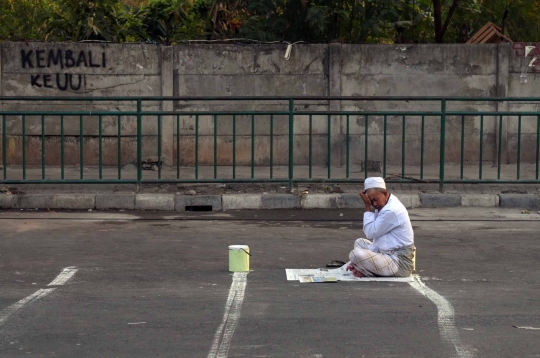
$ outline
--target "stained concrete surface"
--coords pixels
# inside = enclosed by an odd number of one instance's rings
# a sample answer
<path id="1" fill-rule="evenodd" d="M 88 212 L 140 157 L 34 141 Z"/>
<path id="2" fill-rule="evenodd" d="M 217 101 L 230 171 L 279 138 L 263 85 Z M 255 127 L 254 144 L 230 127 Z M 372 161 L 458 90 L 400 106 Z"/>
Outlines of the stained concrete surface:
<path id="1" fill-rule="evenodd" d="M 43 110 L 135 111 L 135 101 L 98 100 L 99 97 L 132 96 L 342 96 L 443 96 L 516 98 L 536 96 L 540 67 L 538 60 L 529 68 L 530 58 L 525 55 L 525 43 L 487 44 L 483 46 L 418 44 L 398 45 L 334 44 L 295 44 L 290 59 L 285 59 L 286 44 L 180 44 L 173 47 L 157 47 L 151 44 L 91 44 L 21 42 L 1 44 L 0 49 L 0 88 L 3 96 L 38 96 L 59 99 L 47 102 L 33 100 L 3 101 L 3 110 Z M 308 119 L 301 111 L 440 111 L 439 101 L 346 101 L 295 99 L 295 163 L 308 164 Z M 427 115 L 424 122 L 417 116 L 408 116 L 402 133 L 401 116 L 388 116 L 387 148 L 400 148 L 403 137 L 406 142 L 406 164 L 420 165 L 420 124 L 425 123 L 425 165 L 439 162 L 440 117 Z M 361 153 L 364 148 L 364 129 L 368 129 L 371 159 L 381 159 L 383 150 L 383 117 L 352 115 L 331 118 L 332 163 L 345 163 L 345 123 L 349 120 L 351 153 Z M 537 116 L 503 116 L 501 163 L 515 163 L 517 159 L 517 143 L 521 143 L 521 162 L 535 163 Z M 248 111 L 287 110 L 288 102 L 255 99 L 250 101 L 143 101 L 143 110 Z M 511 111 L 537 111 L 536 101 L 463 101 L 449 100 L 447 110 L 500 112 Z M 60 116 L 47 116 L 44 135 L 48 164 L 60 164 Z M 465 162 L 479 161 L 480 116 L 464 116 L 463 123 L 466 135 Z M 460 142 L 461 116 L 447 115 L 446 161 L 458 162 L 462 156 Z M 327 116 L 314 115 L 313 160 L 320 165 L 327 161 Z M 103 116 L 103 162 L 114 166 L 116 155 L 117 117 Z M 255 162 L 262 163 L 269 160 L 269 116 L 258 115 L 256 119 Z M 483 161 L 492 161 L 497 155 L 498 118 L 486 115 L 483 130 Z M 8 115 L 7 122 L 9 141 L 6 154 L 10 163 L 21 163 L 21 119 Z M 41 118 L 28 115 L 27 120 L 28 163 L 40 163 Z M 250 117 L 238 114 L 237 163 L 250 164 L 251 143 L 249 139 Z M 221 115 L 218 128 L 219 163 L 232 162 L 231 116 Z M 85 162 L 97 164 L 99 155 L 97 142 L 98 118 L 87 116 L 83 128 L 85 138 Z M 276 164 L 285 162 L 289 151 L 283 150 L 287 145 L 288 115 L 276 115 L 274 124 L 275 144 L 274 160 Z M 79 121 L 77 117 L 65 116 L 66 163 L 78 162 Z M 212 151 L 213 119 L 201 115 L 199 126 L 200 142 L 200 163 L 212 164 Z M 122 156 L 125 163 L 135 162 L 133 139 L 136 120 L 124 115 L 121 120 Z M 182 117 L 182 161 L 192 164 L 194 160 L 194 144 L 195 118 Z M 166 164 L 174 162 L 176 126 L 172 116 L 164 116 L 162 150 Z M 157 119 L 143 116 L 143 156 L 157 155 Z M 401 163 L 401 151 L 389 150 L 385 159 L 393 164 Z M 64 101 L 58 98 L 67 96 L 93 99 L 89 101 Z M 352 163 L 361 156 L 350 155 Z M 76 56 L 77 64 L 71 63 Z"/>
<path id="2" fill-rule="evenodd" d="M 81 269 L 70 283 L 13 315 L 0 329 L 0 357 L 30 356 L 206 357 L 221 320 L 231 281 L 227 266 L 229 244 L 248 244 L 253 254 L 240 319 L 231 343 L 228 357 L 448 357 L 456 355 L 440 338 L 435 305 L 406 283 L 361 283 L 303 284 L 286 281 L 284 268 L 314 268 L 336 259 L 345 260 L 355 238 L 361 236 L 361 211 L 253 211 L 218 213 L 81 213 L 0 212 L 0 310 L 44 287 L 66 266 L 76 266 Z M 537 214 L 523 215 L 517 210 L 459 208 L 455 209 L 411 209 L 418 251 L 418 272 L 427 286 L 444 296 L 454 307 L 458 332 L 462 343 L 478 357 L 532 357 L 540 355 L 538 331 L 518 329 L 512 325 L 540 327 L 539 267 L 540 223 Z"/>

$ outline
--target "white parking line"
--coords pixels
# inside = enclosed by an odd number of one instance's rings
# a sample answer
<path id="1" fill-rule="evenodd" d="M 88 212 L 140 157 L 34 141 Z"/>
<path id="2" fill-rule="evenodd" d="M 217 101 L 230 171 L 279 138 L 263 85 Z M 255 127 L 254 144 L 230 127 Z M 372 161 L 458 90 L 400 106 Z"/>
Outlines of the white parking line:
<path id="1" fill-rule="evenodd" d="M 41 289 L 29 296 L 19 301 L 5 309 L 0 312 L 0 327 L 6 322 L 8 318 L 21 309 L 25 306 L 37 300 L 46 296 L 55 290 L 55 288 L 50 288 L 48 289 Z"/>
<path id="2" fill-rule="evenodd" d="M 48 288 L 46 289 L 41 289 L 1 311 L 0 312 L 0 328 L 4 325 L 7 320 L 15 313 L 31 303 L 36 301 L 48 295 L 53 292 L 57 288 Z M 62 271 L 48 286 L 56 286 L 63 285 L 70 279 L 71 279 L 78 269 L 74 267 L 66 267 Z"/>
<path id="3" fill-rule="evenodd" d="M 232 337 L 237 326 L 244 297 L 245 288 L 247 283 L 247 276 L 248 272 L 235 272 L 233 275 L 233 279 L 226 304 L 223 319 L 216 333 L 209 353 L 207 358 L 226 358 L 229 350 Z"/>
<path id="4" fill-rule="evenodd" d="M 418 276 L 415 276 L 415 280 L 409 284 L 432 301 L 436 305 L 438 312 L 438 324 L 441 337 L 444 343 L 450 346 L 456 351 L 457 357 L 462 358 L 473 358 L 474 354 L 464 347 L 460 340 L 458 332 L 455 325 L 454 314 L 454 310 L 450 302 L 436 292 L 429 288 L 422 282 Z"/>
<path id="5" fill-rule="evenodd" d="M 67 267 L 63 269 L 61 273 L 50 283 L 46 286 L 57 286 L 66 284 L 75 274 L 78 270 L 76 267 L 72 266 L 71 267 Z"/>

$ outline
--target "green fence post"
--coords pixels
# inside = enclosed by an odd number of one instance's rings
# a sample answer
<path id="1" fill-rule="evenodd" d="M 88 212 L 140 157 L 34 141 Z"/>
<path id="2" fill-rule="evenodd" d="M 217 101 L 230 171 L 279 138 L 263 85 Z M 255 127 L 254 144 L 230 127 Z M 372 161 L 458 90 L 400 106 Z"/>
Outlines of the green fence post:
<path id="1" fill-rule="evenodd" d="M 199 151 L 198 153 L 199 147 L 199 115 L 196 115 L 195 122 L 195 178 L 197 181 L 199 174 Z"/>
<path id="2" fill-rule="evenodd" d="M 501 114 L 499 117 L 499 136 L 498 147 L 497 166 L 497 179 L 500 180 L 501 174 L 501 164 L 502 144 L 502 129 L 503 117 Z"/>
<path id="3" fill-rule="evenodd" d="M 405 169 L 405 163 L 406 159 L 405 155 L 406 129 L 406 118 L 404 114 L 402 117 L 402 143 L 401 154 L 402 156 L 401 161 L 402 173 L 401 178 L 404 179 L 405 177 L 406 170 Z"/>
<path id="4" fill-rule="evenodd" d="M 232 167 L 233 172 L 232 173 L 233 179 L 236 179 L 236 114 L 233 114 L 233 129 L 233 140 L 232 147 L 233 145 L 232 152 L 232 163 L 233 169 Z"/>
<path id="5" fill-rule="evenodd" d="M 369 131 L 368 115 L 365 115 L 364 132 L 365 136 L 364 147 L 364 179 L 367 179 L 369 174 L 368 161 L 368 139 L 369 135 L 368 131 Z"/>
<path id="6" fill-rule="evenodd" d="M 387 115 L 384 115 L 383 138 L 383 178 L 386 178 L 386 174 L 387 148 Z"/>
<path id="7" fill-rule="evenodd" d="M 521 153 L 521 133 L 522 121 L 522 117 L 520 114 L 518 117 L 518 133 L 517 156 L 517 178 L 515 179 L 519 180 L 520 178 L 520 173 Z"/>
<path id="8" fill-rule="evenodd" d="M 273 177 L 273 147 L 274 135 L 273 128 L 274 116 L 273 113 L 270 117 L 270 179 L 274 178 Z"/>
<path id="9" fill-rule="evenodd" d="M 102 141 L 103 143 L 102 131 L 103 133 L 102 124 L 102 115 L 99 115 L 98 117 L 99 145 L 99 180 L 103 180 L 103 159 L 102 161 L 103 156 Z"/>
<path id="10" fill-rule="evenodd" d="M 162 164 L 161 166 L 162 158 L 162 117 L 163 116 L 159 115 L 157 116 L 157 120 L 158 130 L 157 128 L 158 136 L 158 179 L 161 180 Z"/>
<path id="11" fill-rule="evenodd" d="M 439 186 L 439 190 L 442 194 L 444 191 L 444 187 L 445 165 L 445 148 L 446 114 L 446 99 L 441 99 L 441 119 L 440 142 L 440 160 L 439 181 L 440 179 Z"/>
<path id="12" fill-rule="evenodd" d="M 483 179 L 482 178 L 483 162 L 483 136 L 484 128 L 483 130 L 484 124 L 484 117 L 482 114 L 480 121 L 480 135 L 479 154 L 479 180 Z"/>
<path id="13" fill-rule="evenodd" d="M 80 150 L 79 148 L 80 154 L 80 164 L 79 162 L 80 168 L 80 179 L 82 180 L 84 177 L 84 130 L 83 115 L 79 115 L 79 144 Z"/>
<path id="14" fill-rule="evenodd" d="M 141 165 L 142 159 L 142 106 L 142 101 L 139 97 L 137 100 L 137 192 L 140 192 L 141 188 L 142 174 L 142 169 Z"/>
<path id="15" fill-rule="evenodd" d="M 537 181 L 539 178 L 539 171 L 540 151 L 540 115 L 538 116 L 537 117 L 537 122 L 536 141 L 536 158 L 535 173 L 535 177 Z M 5 116 L 4 119 L 5 121 Z"/>
<path id="16" fill-rule="evenodd" d="M 309 179 L 312 179 L 312 166 L 313 160 L 312 153 L 312 149 L 313 125 L 313 119 L 311 113 L 309 116 L 309 163 L 309 171 L 308 176 L 309 174 Z"/>
<path id="17" fill-rule="evenodd" d="M 65 148 L 64 128 L 64 117 L 65 116 L 61 115 L 61 121 L 60 125 L 61 129 L 61 180 L 65 180 L 65 151 L 64 146 Z"/>
<path id="18" fill-rule="evenodd" d="M 214 173 L 214 179 L 217 179 L 217 150 L 218 146 L 217 137 L 218 132 L 217 121 L 217 115 L 213 115 L 214 139 L 213 147 L 214 151 L 213 156 L 214 156 L 213 160 L 214 168 L 213 167 Z"/>
<path id="19" fill-rule="evenodd" d="M 176 160 L 177 172 L 177 176 L 176 174 L 177 179 L 180 179 L 180 130 L 180 117 L 178 114 L 176 117 Z"/>
<path id="20" fill-rule="evenodd" d="M 463 180 L 464 174 L 464 159 L 465 151 L 464 153 L 465 147 L 465 141 L 464 136 L 465 138 L 465 117 L 463 114 L 461 117 L 461 140 L 460 169 L 460 179 Z"/>
<path id="21" fill-rule="evenodd" d="M 121 151 L 121 117 L 119 114 L 117 117 L 117 134 L 118 138 L 117 143 L 117 150 L 118 154 L 117 158 L 118 174 L 118 180 L 121 180 L 121 170 L 122 166 Z"/>
<path id="22" fill-rule="evenodd" d="M 294 167 L 294 157 L 293 159 L 294 151 L 293 147 L 294 143 L 294 101 L 291 97 L 289 100 L 289 164 L 289 173 L 288 177 L 289 181 L 289 190 L 292 190 L 293 185 Z"/>
<path id="23" fill-rule="evenodd" d="M 22 117 L 22 146 L 23 174 L 23 180 L 26 180 L 26 117 L 24 114 Z"/>
<path id="24" fill-rule="evenodd" d="M 350 138 L 350 117 L 348 114 L 346 117 L 346 167 L 346 178 L 349 179 L 350 173 L 350 142 L 349 144 Z"/>
<path id="25" fill-rule="evenodd" d="M 420 178 L 422 181 L 424 174 L 424 153 L 425 139 L 424 141 L 425 133 L 425 117 L 423 114 L 421 117 L 421 147 L 420 174 Z"/>
<path id="26" fill-rule="evenodd" d="M 45 153 L 45 116 L 41 114 L 41 162 L 42 176 L 42 180 L 45 180 L 45 158 L 46 160 Z"/>
<path id="27" fill-rule="evenodd" d="M 255 151 L 255 118 L 253 114 L 251 116 L 251 177 L 253 180 L 254 176 L 254 171 Z"/>
<path id="28" fill-rule="evenodd" d="M 327 131 L 328 135 L 327 146 L 327 176 L 329 180 L 331 177 L 331 117 L 329 114 L 327 117 Z"/>
<path id="29" fill-rule="evenodd" d="M 4 180 L 7 180 L 7 146 L 6 139 L 7 141 L 6 119 L 6 115 L 2 115 L 2 143 L 3 149 L 2 147 L 3 159 L 3 176 Z"/>

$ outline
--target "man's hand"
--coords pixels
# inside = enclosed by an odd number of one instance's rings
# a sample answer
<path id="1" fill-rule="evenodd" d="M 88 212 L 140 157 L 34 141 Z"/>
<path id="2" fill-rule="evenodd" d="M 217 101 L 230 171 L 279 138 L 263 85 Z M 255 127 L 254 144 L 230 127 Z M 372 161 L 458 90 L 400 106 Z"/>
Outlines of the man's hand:
<path id="1" fill-rule="evenodd" d="M 365 210 L 367 211 L 371 211 L 371 201 L 370 199 L 365 192 L 360 192 L 359 194 L 362 199 L 364 202 L 365 206 Z"/>

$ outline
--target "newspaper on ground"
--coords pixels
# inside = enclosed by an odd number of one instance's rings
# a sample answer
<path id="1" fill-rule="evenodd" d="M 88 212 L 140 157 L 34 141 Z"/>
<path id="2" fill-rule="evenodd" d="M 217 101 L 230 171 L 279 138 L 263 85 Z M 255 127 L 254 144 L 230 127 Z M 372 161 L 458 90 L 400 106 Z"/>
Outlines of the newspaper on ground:
<path id="1" fill-rule="evenodd" d="M 341 281 L 360 282 L 371 282 L 375 281 L 382 282 L 410 282 L 414 280 L 413 276 L 411 275 L 407 277 L 365 277 L 359 278 L 354 276 L 351 271 L 346 271 L 347 265 L 334 269 L 326 269 L 322 268 L 314 269 L 286 269 L 287 281 L 298 281 L 302 283 L 312 283 L 335 282 Z"/>
<path id="2" fill-rule="evenodd" d="M 338 282 L 336 278 L 334 277 L 323 277 L 311 276 L 307 276 L 303 275 L 305 276 L 299 276 L 299 282 L 304 283 L 323 283 Z"/>

